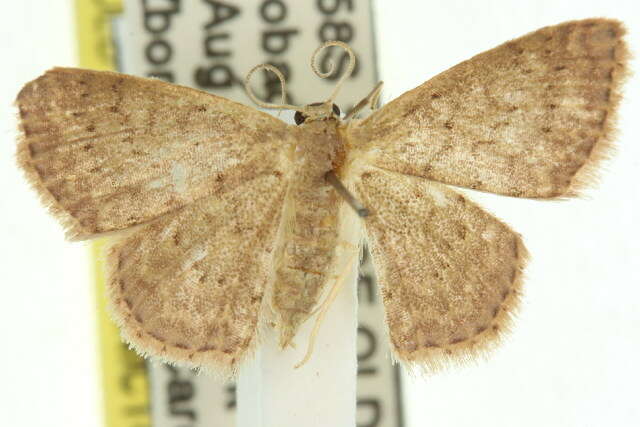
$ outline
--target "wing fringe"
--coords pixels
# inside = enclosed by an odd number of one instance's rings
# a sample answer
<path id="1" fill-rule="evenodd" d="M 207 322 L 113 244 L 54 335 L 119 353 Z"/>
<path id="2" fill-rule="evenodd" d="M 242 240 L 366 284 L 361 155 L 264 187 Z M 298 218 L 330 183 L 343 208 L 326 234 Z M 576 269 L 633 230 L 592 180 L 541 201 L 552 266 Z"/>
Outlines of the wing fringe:
<path id="1" fill-rule="evenodd" d="M 32 163 L 32 159 L 31 154 L 27 140 L 27 136 L 22 122 L 18 120 L 18 125 L 19 131 L 17 148 L 15 154 L 17 163 L 21 168 L 23 174 L 29 185 L 37 195 L 41 203 L 49 213 L 60 222 L 65 232 L 66 239 L 72 241 L 85 240 L 91 237 L 77 219 L 66 210 L 62 206 L 44 184 L 40 175 Z M 16 101 L 16 107 L 19 107 Z"/>
<path id="2" fill-rule="evenodd" d="M 599 182 L 606 162 L 613 158 L 617 152 L 614 142 L 620 132 L 617 126 L 619 114 L 619 106 L 623 98 L 622 87 L 632 74 L 627 65 L 632 56 L 623 37 L 627 34 L 627 30 L 621 21 L 605 19 L 615 25 L 618 38 L 614 53 L 614 58 L 618 66 L 611 70 L 611 83 L 608 109 L 603 125 L 603 134 L 594 146 L 587 160 L 573 177 L 567 191 L 557 198 L 564 199 L 575 197 L 583 197 L 588 189 L 595 187 Z M 599 18 L 592 21 L 599 21 Z"/>
<path id="3" fill-rule="evenodd" d="M 228 354 L 216 349 L 195 350 L 182 348 L 149 333 L 140 322 L 136 320 L 131 309 L 121 295 L 116 273 L 119 271 L 119 251 L 121 246 L 133 231 L 127 230 L 114 239 L 110 239 L 104 248 L 101 256 L 105 259 L 105 273 L 107 278 L 106 291 L 108 302 L 107 308 L 109 315 L 118 327 L 122 339 L 134 351 L 140 356 L 146 359 L 156 360 L 174 366 L 197 370 L 221 381 L 226 381 L 237 377 L 238 369 L 244 362 L 253 358 L 264 333 L 264 322 L 259 320 L 254 334 L 247 347 L 238 354 Z M 263 297 L 261 313 L 266 301 Z"/>
<path id="4" fill-rule="evenodd" d="M 408 355 L 401 355 L 391 346 L 394 363 L 400 363 L 412 377 L 427 376 L 461 366 L 473 366 L 489 360 L 496 349 L 500 348 L 504 341 L 511 336 L 512 329 L 521 307 L 522 291 L 525 275 L 524 271 L 529 259 L 529 254 L 519 234 L 515 233 L 518 237 L 518 266 L 516 275 L 512 284 L 510 290 L 492 321 L 490 326 L 485 330 L 463 341 L 438 347 L 432 347 L 418 350 Z"/>

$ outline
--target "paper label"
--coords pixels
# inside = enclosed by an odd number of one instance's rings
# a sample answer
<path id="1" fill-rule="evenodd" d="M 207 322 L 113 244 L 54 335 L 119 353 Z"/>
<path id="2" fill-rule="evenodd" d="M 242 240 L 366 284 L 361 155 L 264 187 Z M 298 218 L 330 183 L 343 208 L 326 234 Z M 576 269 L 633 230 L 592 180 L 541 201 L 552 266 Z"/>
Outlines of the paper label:
<path id="1" fill-rule="evenodd" d="M 358 341 L 357 346 L 358 358 L 357 407 L 357 427 L 404 427 L 403 415 L 401 382 L 399 365 L 391 363 L 390 357 L 388 336 L 384 322 L 384 310 L 369 251 L 365 248 L 364 254 L 360 267 L 360 276 L 358 282 Z"/>
<path id="2" fill-rule="evenodd" d="M 160 78 L 170 82 L 193 87 L 251 105 L 243 86 L 244 77 L 253 66 L 267 62 L 278 67 L 286 77 L 288 103 L 302 105 L 323 100 L 329 96 L 348 62 L 348 55 L 336 47 L 324 52 L 318 57 L 321 69 L 325 71 L 329 61 L 334 62 L 338 73 L 327 79 L 321 79 L 314 75 L 309 65 L 311 54 L 325 40 L 339 40 L 348 43 L 357 55 L 357 67 L 343 86 L 336 103 L 346 112 L 378 83 L 370 1 L 344 0 L 290 1 L 278 0 L 217 1 L 211 0 L 125 0 L 125 15 L 115 26 L 119 70 L 134 75 Z M 397 427 L 402 425 L 399 371 L 390 361 L 381 303 L 370 263 L 366 256 L 359 283 L 358 378 L 357 426 L 362 427 Z M 233 426 L 235 417 L 235 385 L 223 385 L 213 379 L 186 369 L 151 362 L 149 369 L 151 392 L 151 417 L 153 427 Z M 260 99 L 276 103 L 280 102 L 280 84 L 274 75 L 257 73 L 252 86 Z M 281 118 L 290 122 L 293 112 L 282 112 Z"/>
<path id="3" fill-rule="evenodd" d="M 235 419 L 236 400 L 235 393 L 235 385 L 231 383 L 225 385 L 193 370 L 180 368 L 157 362 L 152 362 L 149 369 L 152 399 L 152 427 L 168 426 L 177 427 L 200 426 L 204 427 L 233 426 Z"/>
<path id="4" fill-rule="evenodd" d="M 303 105 L 327 99 L 348 63 L 348 54 L 337 48 L 326 50 L 319 58 L 318 63 L 324 71 L 330 60 L 334 62 L 337 72 L 328 79 L 320 79 L 313 74 L 309 65 L 311 54 L 325 40 L 339 40 L 349 44 L 358 58 L 356 69 L 341 90 L 337 103 L 344 111 L 365 96 L 377 82 L 370 3 L 366 1 L 346 0 L 293 1 L 275 0 L 216 1 L 208 0 L 182 1 L 178 0 L 126 1 L 124 30 L 126 35 L 122 42 L 122 68 L 132 74 L 157 77 L 172 82 L 214 92 L 218 95 L 241 102 L 250 103 L 243 88 L 243 80 L 248 71 L 257 64 L 269 63 L 278 67 L 286 77 L 289 103 Z M 270 76 L 253 84 L 259 98 L 274 102 L 280 101 L 280 85 L 275 76 Z"/>

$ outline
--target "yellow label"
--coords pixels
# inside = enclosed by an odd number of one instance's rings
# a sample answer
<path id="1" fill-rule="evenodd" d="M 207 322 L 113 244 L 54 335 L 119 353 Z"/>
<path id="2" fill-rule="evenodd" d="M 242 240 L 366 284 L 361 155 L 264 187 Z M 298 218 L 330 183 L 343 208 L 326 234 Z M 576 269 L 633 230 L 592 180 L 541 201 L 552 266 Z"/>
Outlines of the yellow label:
<path id="1" fill-rule="evenodd" d="M 105 427 L 142 427 L 150 425 L 150 411 L 148 373 L 145 361 L 133 351 L 120 339 L 119 330 L 109 316 L 106 310 L 105 277 L 104 271 L 105 251 L 108 239 L 101 239 L 92 243 L 92 267 L 96 290 L 99 337 L 101 357 L 102 383 L 105 417 Z"/>
<path id="2" fill-rule="evenodd" d="M 115 15 L 122 13 L 122 4 L 121 0 L 76 0 L 76 24 L 78 39 L 78 49 L 79 63 L 81 67 L 102 70 L 115 70 L 114 52 L 111 29 L 111 24 L 110 19 Z"/>
<path id="3" fill-rule="evenodd" d="M 92 260 L 92 270 L 95 286 L 98 323 L 99 346 L 102 377 L 102 387 L 104 403 L 104 427 L 144 427 L 150 425 L 149 381 L 145 361 L 123 343 L 117 328 L 108 315 L 106 305 L 104 263 L 104 249 L 107 243 L 107 239 L 101 239 L 91 244 Z M 78 40 L 79 63 L 81 67 L 102 70 L 115 70 L 114 52 L 111 29 L 111 19 L 116 15 L 122 13 L 122 0 L 76 0 L 76 16 Z"/>

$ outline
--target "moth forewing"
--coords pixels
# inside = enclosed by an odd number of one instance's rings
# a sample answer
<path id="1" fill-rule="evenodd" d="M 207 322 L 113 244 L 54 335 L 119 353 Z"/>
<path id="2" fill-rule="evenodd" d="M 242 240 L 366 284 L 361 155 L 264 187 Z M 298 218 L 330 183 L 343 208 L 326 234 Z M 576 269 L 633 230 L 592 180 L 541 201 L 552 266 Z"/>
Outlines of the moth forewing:
<path id="1" fill-rule="evenodd" d="M 394 100 L 365 120 L 350 127 L 350 139 L 368 150 L 367 156 L 371 164 L 390 170 L 469 188 L 517 197 L 550 198 L 573 195 L 591 179 L 599 161 L 606 156 L 610 146 L 622 81 L 626 75 L 627 48 L 623 38 L 625 30 L 620 22 L 608 19 L 587 19 L 543 28 L 464 61 Z"/>
<path id="2" fill-rule="evenodd" d="M 218 191 L 224 186 L 230 187 L 251 179 L 263 169 L 264 160 L 274 158 L 283 147 L 286 125 L 281 121 L 257 110 L 207 93 L 151 79 L 146 79 L 110 72 L 63 68 L 56 68 L 26 85 L 19 94 L 16 101 L 20 116 L 22 133 L 17 152 L 18 161 L 29 181 L 67 230 L 67 236 L 72 239 L 86 239 L 107 232 L 114 232 L 155 219 Z"/>

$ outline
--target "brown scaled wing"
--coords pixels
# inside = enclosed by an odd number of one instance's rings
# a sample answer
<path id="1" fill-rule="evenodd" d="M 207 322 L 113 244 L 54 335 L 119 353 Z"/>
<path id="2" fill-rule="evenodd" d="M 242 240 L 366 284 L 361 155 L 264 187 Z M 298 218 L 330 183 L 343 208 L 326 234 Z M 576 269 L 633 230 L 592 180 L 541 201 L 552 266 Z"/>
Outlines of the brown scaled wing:
<path id="1" fill-rule="evenodd" d="M 282 148 L 286 127 L 285 123 L 259 111 L 208 93 L 151 79 L 146 79 L 109 72 L 56 68 L 26 85 L 15 100 L 20 112 L 22 136 L 18 149 L 18 160 L 39 195 L 65 227 L 69 238 L 82 240 L 103 233 L 116 231 L 151 220 L 214 193 L 224 185 L 229 186 L 254 178 L 264 171 L 264 158 L 271 158 Z"/>
<path id="2" fill-rule="evenodd" d="M 517 197 L 548 198 L 571 195 L 589 181 L 597 163 L 606 153 L 611 136 L 621 83 L 626 74 L 627 49 L 622 38 L 626 31 L 618 21 L 591 19 L 547 27 L 483 53 L 457 65 L 399 97 L 365 120 L 352 131 L 352 137 L 369 150 L 368 162 L 376 166 L 449 184 Z"/>
<path id="3" fill-rule="evenodd" d="M 274 247 L 288 178 L 281 157 L 287 138 L 286 123 L 259 111 L 207 93 L 154 80 L 113 73 L 74 69 L 54 69 L 25 86 L 16 100 L 20 112 L 22 135 L 18 148 L 18 160 L 33 187 L 65 227 L 69 238 L 88 239 L 110 231 L 119 238 L 109 251 L 108 287 L 113 313 L 130 343 L 141 353 L 154 355 L 176 362 L 213 369 L 219 375 L 231 375 L 255 343 L 266 284 L 272 279 Z"/>
<path id="4" fill-rule="evenodd" d="M 373 211 L 365 221 L 366 236 L 381 285 L 392 347 L 397 358 L 420 368 L 434 369 L 452 361 L 463 361 L 494 346 L 517 307 L 522 270 L 526 261 L 526 251 L 517 233 L 459 194 L 434 181 L 516 197 L 549 198 L 572 196 L 593 176 L 597 162 L 605 156 L 612 134 L 621 83 L 626 74 L 627 49 L 622 38 L 626 31 L 618 21 L 591 18 L 544 28 L 471 58 L 406 93 L 361 122 L 354 123 L 349 130 L 350 141 L 362 152 L 362 165 L 352 185 L 358 198 Z"/>
<path id="5" fill-rule="evenodd" d="M 468 356 L 474 356 L 486 349 L 509 327 L 511 315 L 519 300 L 522 272 L 528 255 L 518 234 L 460 194 L 439 183 L 373 168 L 364 171 L 354 189 L 365 205 L 375 207 L 366 221 L 366 235 L 377 275 L 380 282 L 392 347 L 397 358 L 414 366 L 432 370 L 440 368 L 448 358 L 460 360 Z"/>
<path id="6" fill-rule="evenodd" d="M 114 245 L 109 254 L 109 291 L 115 316 L 125 336 L 139 352 L 159 356 L 170 361 L 208 369 L 220 376 L 230 376 L 250 353 L 256 341 L 265 292 L 273 279 L 275 244 L 287 184 L 280 174 L 259 177 L 222 193 L 200 200 L 175 214 L 165 216 L 141 228 Z"/>

